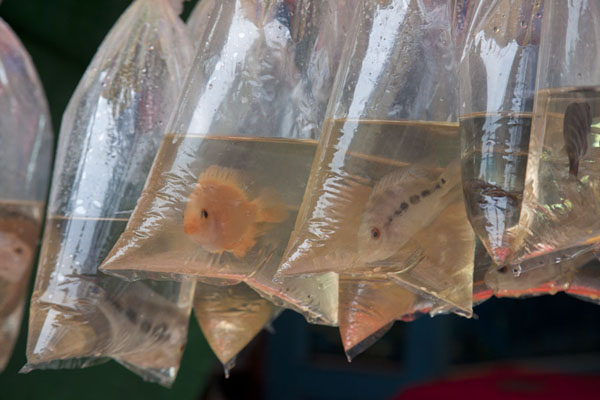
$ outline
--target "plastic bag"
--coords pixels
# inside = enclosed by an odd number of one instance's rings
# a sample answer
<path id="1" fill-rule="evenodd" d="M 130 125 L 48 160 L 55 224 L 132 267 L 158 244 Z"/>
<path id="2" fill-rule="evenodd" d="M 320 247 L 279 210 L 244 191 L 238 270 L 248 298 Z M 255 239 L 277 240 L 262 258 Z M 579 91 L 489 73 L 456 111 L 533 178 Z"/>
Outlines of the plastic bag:
<path id="1" fill-rule="evenodd" d="M 456 121 L 455 65 L 450 36 L 450 2 L 439 2 L 432 6 L 419 3 L 367 1 L 363 9 L 359 11 L 361 24 L 355 23 L 355 39 L 344 54 L 313 168 L 296 225 L 279 272 L 282 276 L 332 271 L 368 277 L 383 275 L 416 292 L 435 297 L 468 316 L 471 312 L 473 253 L 474 239 L 466 217 L 460 218 L 460 211 L 463 207 L 460 189 L 458 127 Z M 459 252 L 440 265 L 435 257 L 450 246 Z M 411 219 L 401 225 L 410 229 L 401 235 L 392 231 L 391 225 L 404 217 Z M 436 225 L 436 237 L 424 233 Z M 450 211 L 447 207 L 455 207 L 459 214 Z"/>
<path id="2" fill-rule="evenodd" d="M 344 7 L 336 2 L 288 1 L 266 2 L 239 0 L 234 2 L 217 2 L 203 38 L 198 39 L 200 46 L 174 119 L 157 157 L 154 169 L 128 229 L 121 237 L 102 267 L 104 271 L 135 279 L 141 276 L 159 278 L 192 275 L 209 284 L 236 284 L 243 281 L 280 306 L 290 307 L 302 313 L 311 321 L 333 324 L 337 322 L 337 275 L 331 274 L 273 282 L 272 278 L 288 240 L 302 196 L 317 144 L 315 139 L 319 132 L 339 52 L 338 41 L 343 39 L 342 22 L 332 23 Z M 149 213 L 157 218 L 148 219 Z"/>
<path id="3" fill-rule="evenodd" d="M 39 266 L 31 304 L 26 371 L 38 368 L 84 367 L 109 356 L 145 378 L 169 386 L 175 378 L 187 336 L 187 326 L 193 298 L 194 283 L 185 283 L 145 281 L 130 283 L 99 273 L 98 267 L 124 228 L 139 196 L 180 89 L 183 75 L 190 62 L 192 48 L 183 25 L 168 0 L 136 0 L 124 13 L 106 37 L 80 82 L 63 116 L 53 181 Z"/>
<path id="4" fill-rule="evenodd" d="M 194 313 L 207 341 L 217 357 L 224 366 L 226 377 L 235 365 L 237 354 L 243 350 L 246 346 L 263 328 L 268 323 L 278 315 L 281 310 L 268 301 L 262 298 L 244 283 L 228 286 L 209 285 L 197 282 L 194 300 Z M 187 23 L 189 33 L 196 47 L 198 47 L 214 11 L 218 9 L 215 0 L 203 0 L 196 5 Z"/>
<path id="5" fill-rule="evenodd" d="M 53 143 L 50 117 L 45 96 L 32 62 L 26 50 L 8 25 L 0 18 L 0 207 L 0 372 L 4 368 L 10 356 L 19 331 L 28 283 L 37 248 L 49 181 Z"/>
<path id="6" fill-rule="evenodd" d="M 194 304 L 194 312 L 202 330 L 210 346 L 224 366 L 226 375 L 234 365 L 236 356 L 263 328 L 267 324 L 277 316 L 281 310 L 265 299 L 261 297 L 253 290 L 244 283 L 226 286 L 220 286 L 197 283 Z"/>
<path id="7" fill-rule="evenodd" d="M 520 265 L 523 269 L 530 264 L 527 260 L 552 253 L 557 261 L 573 257 L 585 248 L 591 250 L 600 246 L 600 223 L 597 216 L 600 212 L 600 170 L 597 166 L 600 156 L 597 142 L 600 137 L 600 73 L 597 67 L 597 55 L 600 50 L 600 29 L 597 24 L 600 13 L 600 3 L 577 0 L 568 2 L 548 2 L 545 7 L 542 26 L 542 38 L 538 67 L 535 103 L 523 202 L 520 222 L 514 231 L 512 265 Z"/>
<path id="8" fill-rule="evenodd" d="M 518 223 L 523 190 L 532 116 L 533 100 L 540 34 L 541 13 L 544 2 L 540 0 L 493 0 L 488 2 L 475 2 L 467 15 L 468 22 L 460 65 L 460 127 L 463 185 L 468 216 L 473 228 L 496 264 L 503 265 L 510 257 L 510 230 Z"/>

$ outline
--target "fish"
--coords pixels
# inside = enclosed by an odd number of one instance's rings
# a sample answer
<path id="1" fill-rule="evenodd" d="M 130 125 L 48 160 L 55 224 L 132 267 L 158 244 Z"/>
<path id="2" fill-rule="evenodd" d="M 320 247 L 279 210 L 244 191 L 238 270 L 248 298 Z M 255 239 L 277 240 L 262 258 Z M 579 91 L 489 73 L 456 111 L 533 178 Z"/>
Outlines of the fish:
<path id="1" fill-rule="evenodd" d="M 253 200 L 249 199 L 245 176 L 241 171 L 235 169 L 213 165 L 207 168 L 199 177 L 195 188 L 190 196 L 184 212 L 183 223 L 184 232 L 195 243 L 208 252 L 220 254 L 227 252 L 232 253 L 236 258 L 241 259 L 253 248 L 259 236 L 270 228 L 265 224 L 274 224 L 283 222 L 288 217 L 288 213 L 277 192 L 271 188 L 266 188 Z"/>
<path id="2" fill-rule="evenodd" d="M 0 321 L 11 314 L 19 305 L 23 301 L 27 287 L 34 259 L 39 229 L 39 225 L 31 220 L 20 215 L 9 215 L 5 213 L 0 218 Z"/>
<path id="3" fill-rule="evenodd" d="M 587 138 L 591 130 L 592 118 L 590 105 L 586 102 L 573 102 L 568 105 L 564 114 L 563 131 L 563 136 L 565 144 L 565 148 L 569 161 L 569 173 L 577 179 L 580 160 L 584 157 L 588 149 L 588 143 Z"/>
<path id="4" fill-rule="evenodd" d="M 33 259 L 33 250 L 14 233 L 4 232 L 0 232 L 0 279 L 13 283 L 20 282 L 27 271 Z"/>
<path id="5" fill-rule="evenodd" d="M 428 173 L 421 168 L 413 166 L 393 171 L 380 179 L 373 188 L 361 217 L 358 233 L 358 257 L 363 262 L 370 263 L 384 260 L 391 257 L 419 231 L 434 221 L 441 212 L 452 202 L 460 196 L 460 161 L 456 160 L 449 164 L 441 175 L 434 182 Z"/>
<path id="6" fill-rule="evenodd" d="M 520 264 L 513 265 L 491 266 L 485 275 L 484 280 L 487 286 L 493 291 L 496 296 L 505 297 L 519 297 L 523 295 L 536 295 L 559 292 L 568 289 L 574 273 L 580 267 L 594 258 L 593 253 L 588 246 L 583 246 L 577 249 L 570 249 L 570 253 L 555 252 L 542 255 L 526 260 Z"/>

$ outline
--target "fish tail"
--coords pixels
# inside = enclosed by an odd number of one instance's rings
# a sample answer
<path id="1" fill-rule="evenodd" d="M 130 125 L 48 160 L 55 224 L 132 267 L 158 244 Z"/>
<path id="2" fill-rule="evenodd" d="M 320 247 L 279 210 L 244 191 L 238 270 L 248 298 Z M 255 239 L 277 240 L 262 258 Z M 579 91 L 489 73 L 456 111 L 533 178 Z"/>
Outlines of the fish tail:
<path id="1" fill-rule="evenodd" d="M 579 163 L 579 159 L 577 158 L 573 158 L 569 157 L 569 173 L 575 177 L 576 179 L 578 175 Z"/>
<path id="2" fill-rule="evenodd" d="M 257 205 L 258 211 L 257 222 L 263 222 L 278 223 L 284 221 L 288 215 L 285 205 L 281 200 L 278 194 L 274 189 L 269 188 L 263 190 L 259 196 L 253 202 Z"/>

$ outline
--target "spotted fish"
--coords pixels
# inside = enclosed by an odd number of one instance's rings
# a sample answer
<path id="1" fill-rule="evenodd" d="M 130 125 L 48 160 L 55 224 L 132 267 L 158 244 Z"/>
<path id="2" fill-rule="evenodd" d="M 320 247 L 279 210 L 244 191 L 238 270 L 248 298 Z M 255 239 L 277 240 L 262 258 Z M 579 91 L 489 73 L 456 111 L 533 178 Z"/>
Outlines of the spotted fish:
<path id="1" fill-rule="evenodd" d="M 380 179 L 373 189 L 361 218 L 358 235 L 358 251 L 360 260 L 364 262 L 373 262 L 385 260 L 391 257 L 419 231 L 434 221 L 441 212 L 452 202 L 460 196 L 460 164 L 458 160 L 448 165 L 443 173 L 434 181 L 424 169 L 413 167 L 394 171 Z"/>
<path id="2" fill-rule="evenodd" d="M 590 105 L 588 103 L 574 102 L 569 104 L 565 112 L 563 126 L 563 135 L 565 143 L 565 147 L 569 160 L 569 173 L 577 179 L 580 160 L 584 157 L 588 149 L 588 136 L 591 131 L 592 118 Z"/>

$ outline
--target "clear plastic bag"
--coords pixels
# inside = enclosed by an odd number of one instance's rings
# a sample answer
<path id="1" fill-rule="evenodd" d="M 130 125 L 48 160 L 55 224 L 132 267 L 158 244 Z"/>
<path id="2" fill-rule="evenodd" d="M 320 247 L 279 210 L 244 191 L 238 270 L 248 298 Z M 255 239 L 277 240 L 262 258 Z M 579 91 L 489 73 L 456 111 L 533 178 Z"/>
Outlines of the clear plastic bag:
<path id="1" fill-rule="evenodd" d="M 532 115 L 534 88 L 540 36 L 541 13 L 544 1 L 538 0 L 493 0 L 486 2 L 475 2 L 467 14 L 467 30 L 459 40 L 462 44 L 462 53 L 459 71 L 460 97 L 460 127 L 463 185 L 468 216 L 473 228 L 496 264 L 503 265 L 510 257 L 511 229 L 518 224 L 524 183 Z"/>
<path id="2" fill-rule="evenodd" d="M 281 310 L 268 301 L 261 297 L 244 283 L 226 286 L 209 285 L 197 282 L 194 303 L 194 314 L 211 348 L 224 367 L 226 376 L 235 365 L 237 354 L 243 350 L 246 346 L 263 328 L 268 323 L 278 315 Z M 198 47 L 214 11 L 218 9 L 216 5 L 216 0 L 205 0 L 197 3 L 187 23 L 188 29 L 195 47 Z"/>
<path id="3" fill-rule="evenodd" d="M 592 250 L 600 245 L 600 222 L 597 217 L 600 212 L 600 150 L 597 143 L 600 136 L 600 71 L 597 65 L 597 55 L 600 51 L 600 29 L 597 24 L 600 17 L 600 3 L 575 0 L 567 2 L 548 2 L 545 6 L 542 27 L 542 40 L 538 65 L 536 94 L 523 201 L 520 222 L 514 233 L 512 264 L 519 265 L 524 269 L 532 258 L 553 254 L 555 259 L 562 260 L 573 257 L 585 248 Z"/>
<path id="4" fill-rule="evenodd" d="M 98 267 L 124 228 L 140 194 L 182 84 L 182 77 L 190 63 L 192 47 L 185 29 L 168 0 L 136 0 L 124 13 L 106 37 L 80 82 L 63 116 L 41 254 L 31 305 L 26 371 L 39 368 L 83 367 L 111 357 L 145 378 L 168 386 L 174 381 L 187 337 L 187 327 L 193 299 L 194 282 L 186 283 L 145 281 L 130 283 L 99 273 Z"/>
<path id="5" fill-rule="evenodd" d="M 293 227 L 313 158 L 337 61 L 348 9 L 337 2 L 236 0 L 215 3 L 202 38 L 196 37 L 199 47 L 174 119 L 160 149 L 152 173 L 129 226 L 103 265 L 104 271 L 131 279 L 147 276 L 155 278 L 181 278 L 181 274 L 195 276 L 210 284 L 236 284 L 243 281 L 277 304 L 302 312 L 311 321 L 333 324 L 337 322 L 337 275 L 329 274 L 307 278 L 292 278 L 277 282 L 272 279 Z"/>
<path id="6" fill-rule="evenodd" d="M 326 122 L 296 226 L 278 273 L 283 276 L 331 271 L 371 278 L 385 277 L 422 296 L 434 297 L 438 306 L 451 304 L 454 310 L 465 315 L 471 314 L 474 237 L 465 215 L 460 186 L 458 128 L 456 121 L 457 105 L 455 55 L 450 38 L 451 2 L 424 3 L 396 1 L 367 1 L 359 12 L 360 23 L 355 23 L 354 38 L 344 55 L 327 113 Z"/>
<path id="7" fill-rule="evenodd" d="M 272 320 L 278 316 L 281 310 L 265 299 L 244 283 L 225 286 L 210 285 L 197 282 L 194 303 L 194 312 L 201 328 L 209 344 L 221 362 L 224 366 L 226 377 L 234 366 L 237 354 Z"/>
<path id="8" fill-rule="evenodd" d="M 20 328 L 26 292 L 32 267 L 37 250 L 50 175 L 53 141 L 50 117 L 45 96 L 34 67 L 29 55 L 15 34 L 4 21 L 0 19 L 0 288 L 0 372 L 4 368 L 10 356 Z"/>

